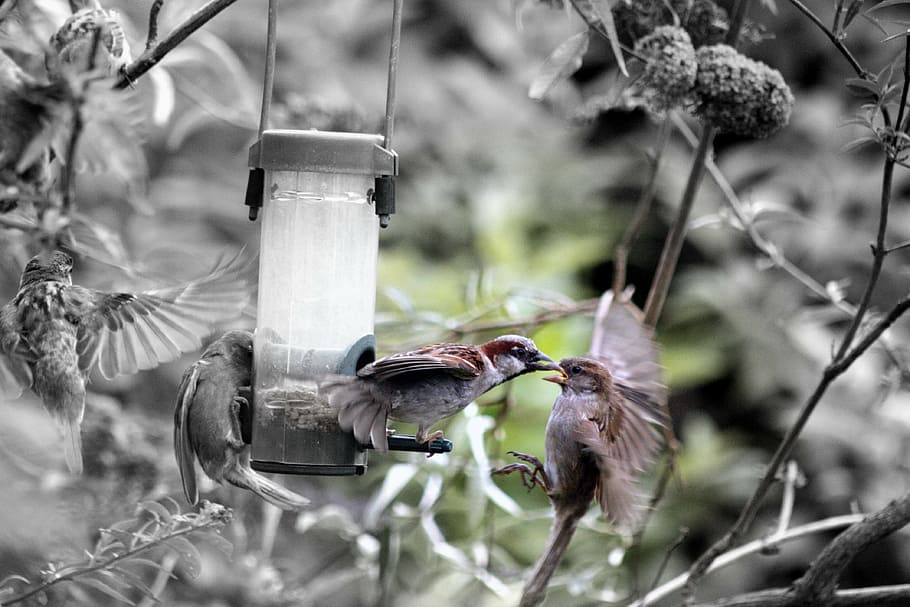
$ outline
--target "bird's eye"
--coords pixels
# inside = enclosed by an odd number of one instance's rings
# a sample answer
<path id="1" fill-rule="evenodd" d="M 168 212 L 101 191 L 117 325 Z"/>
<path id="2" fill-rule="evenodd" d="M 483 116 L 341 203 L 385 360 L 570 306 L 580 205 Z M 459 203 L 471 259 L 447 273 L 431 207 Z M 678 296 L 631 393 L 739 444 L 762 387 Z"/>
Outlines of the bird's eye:
<path id="1" fill-rule="evenodd" d="M 582 372 L 582 367 L 579 365 L 573 365 L 570 369 L 570 373 L 574 375 L 576 375 Z"/>
<path id="2" fill-rule="evenodd" d="M 524 356 L 526 353 L 526 349 L 520 346 L 516 346 L 512 348 L 511 349 L 511 353 L 516 357 L 520 357 Z"/>

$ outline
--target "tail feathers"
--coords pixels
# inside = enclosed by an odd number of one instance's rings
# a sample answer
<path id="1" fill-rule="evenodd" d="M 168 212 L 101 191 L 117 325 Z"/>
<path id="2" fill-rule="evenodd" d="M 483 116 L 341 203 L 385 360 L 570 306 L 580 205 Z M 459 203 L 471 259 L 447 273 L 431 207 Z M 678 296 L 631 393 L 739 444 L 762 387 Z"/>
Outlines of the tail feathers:
<path id="1" fill-rule="evenodd" d="M 77 420 L 63 420 L 62 424 L 63 432 L 63 441 L 65 461 L 71 473 L 75 474 L 79 474 L 83 473 L 82 447 L 80 424 Z"/>
<path id="2" fill-rule="evenodd" d="M 344 430 L 352 430 L 357 441 L 366 445 L 372 443 L 374 449 L 380 452 L 388 452 L 388 444 L 386 431 L 390 408 L 377 401 L 357 384 L 352 382 L 338 387 L 330 394 L 330 403 L 339 407 L 339 425 Z"/>
<path id="3" fill-rule="evenodd" d="M 224 475 L 224 479 L 236 486 L 247 489 L 255 493 L 263 499 L 283 510 L 298 510 L 309 504 L 310 500 L 276 483 L 238 462 L 235 466 L 229 469 Z"/>

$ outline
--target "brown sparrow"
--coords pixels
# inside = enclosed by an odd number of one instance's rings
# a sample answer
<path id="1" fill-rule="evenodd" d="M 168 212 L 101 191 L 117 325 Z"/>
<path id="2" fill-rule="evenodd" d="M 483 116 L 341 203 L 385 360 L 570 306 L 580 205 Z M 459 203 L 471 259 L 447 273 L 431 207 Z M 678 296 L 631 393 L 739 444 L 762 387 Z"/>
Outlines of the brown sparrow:
<path id="1" fill-rule="evenodd" d="M 423 443 L 442 436 L 441 430 L 427 434 L 429 427 L 442 419 L 455 414 L 488 390 L 517 376 L 534 371 L 559 369 L 552 359 L 539 351 L 532 340 L 522 336 L 505 335 L 479 345 L 457 344 L 438 344 L 426 346 L 413 351 L 390 355 L 365 366 L 353 377 L 333 377 L 322 385 L 328 390 L 330 403 L 339 408 L 339 423 L 342 429 L 353 430 L 356 439 L 363 444 L 371 444 L 379 451 L 387 451 L 387 419 L 418 424 L 416 440 Z"/>
<path id="2" fill-rule="evenodd" d="M 185 495 L 190 504 L 195 505 L 199 498 L 196 482 L 194 462 L 197 458 L 207 477 L 219 483 L 227 482 L 255 493 L 263 499 L 284 510 L 298 510 L 310 501 L 250 469 L 250 448 L 242 439 L 240 416 L 241 409 L 250 406 L 244 393 L 249 393 L 253 355 L 253 335 L 246 331 L 234 330 L 226 333 L 207 347 L 201 358 L 186 370 L 180 384 L 175 412 L 174 447 Z"/>
<path id="3" fill-rule="evenodd" d="M 71 278 L 73 259 L 61 250 L 49 255 L 37 255 L 26 264 L 16 296 L 0 310 L 0 392 L 14 399 L 28 386 L 42 398 L 45 408 L 60 425 L 64 435 L 64 453 L 68 467 L 74 474 L 82 471 L 80 426 L 84 410 L 87 376 L 96 366 L 105 378 L 154 367 L 200 347 L 202 338 L 218 323 L 237 317 L 249 300 L 251 288 L 247 275 L 249 263 L 239 255 L 216 267 L 209 275 L 182 285 L 138 293 L 109 293 L 74 285 Z"/>

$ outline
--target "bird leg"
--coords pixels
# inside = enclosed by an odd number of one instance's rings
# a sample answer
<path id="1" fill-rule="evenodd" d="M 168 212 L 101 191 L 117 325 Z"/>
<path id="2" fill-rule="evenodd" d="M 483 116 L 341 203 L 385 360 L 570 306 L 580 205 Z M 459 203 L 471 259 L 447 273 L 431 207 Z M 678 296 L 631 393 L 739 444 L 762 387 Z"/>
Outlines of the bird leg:
<path id="1" fill-rule="evenodd" d="M 492 474 L 509 474 L 517 471 L 520 475 L 523 484 L 531 491 L 538 485 L 548 496 L 550 492 L 550 486 L 548 477 L 542 463 L 536 456 L 526 454 L 514 451 L 508 451 L 508 453 L 525 463 L 513 463 L 492 471 Z"/>
<path id="2" fill-rule="evenodd" d="M 234 400 L 237 406 L 236 416 L 239 422 L 239 434 L 244 444 L 251 444 L 252 440 L 252 408 L 249 401 L 253 398 L 251 386 L 240 386 L 237 390 Z"/>

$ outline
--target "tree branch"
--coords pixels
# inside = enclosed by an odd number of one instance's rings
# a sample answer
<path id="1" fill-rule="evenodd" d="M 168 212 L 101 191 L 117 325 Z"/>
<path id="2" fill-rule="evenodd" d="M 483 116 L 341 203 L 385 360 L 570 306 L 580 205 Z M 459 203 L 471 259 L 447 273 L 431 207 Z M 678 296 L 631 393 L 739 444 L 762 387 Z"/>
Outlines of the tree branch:
<path id="1" fill-rule="evenodd" d="M 824 602 L 824 607 L 904 607 L 910 603 L 910 585 L 897 585 L 867 588 L 843 590 L 836 592 Z M 806 603 L 795 600 L 789 589 L 771 589 L 736 596 L 718 600 L 710 603 L 700 604 L 695 607 L 806 607 Z"/>
<path id="2" fill-rule="evenodd" d="M 799 0 L 790 0 L 790 3 L 802 13 L 826 35 L 834 46 L 845 58 L 859 77 L 865 79 L 869 79 L 869 73 L 862 67 L 843 43 L 814 13 Z"/>
<path id="3" fill-rule="evenodd" d="M 158 43 L 144 52 L 135 60 L 125 67 L 119 79 L 114 86 L 118 89 L 125 88 L 160 62 L 163 57 L 194 32 L 236 1 L 237 0 L 212 0 L 199 9 Z"/>
<path id="4" fill-rule="evenodd" d="M 802 604 L 827 604 L 837 588 L 837 584 L 845 568 L 857 555 L 871 545 L 910 523 L 910 491 L 898 499 L 891 502 L 885 507 L 848 528 L 824 548 L 806 572 L 793 586 L 794 598 Z"/>
<path id="5" fill-rule="evenodd" d="M 860 522 L 864 519 L 864 515 L 858 514 L 853 514 L 834 517 L 792 528 L 783 533 L 777 533 L 772 536 L 755 540 L 722 555 L 712 562 L 707 572 L 713 572 L 723 568 L 749 555 L 772 549 L 806 536 L 845 527 Z M 684 587 L 690 575 L 686 572 L 666 582 L 637 601 L 632 603 L 627 607 L 641 607 L 664 598 Z"/>

